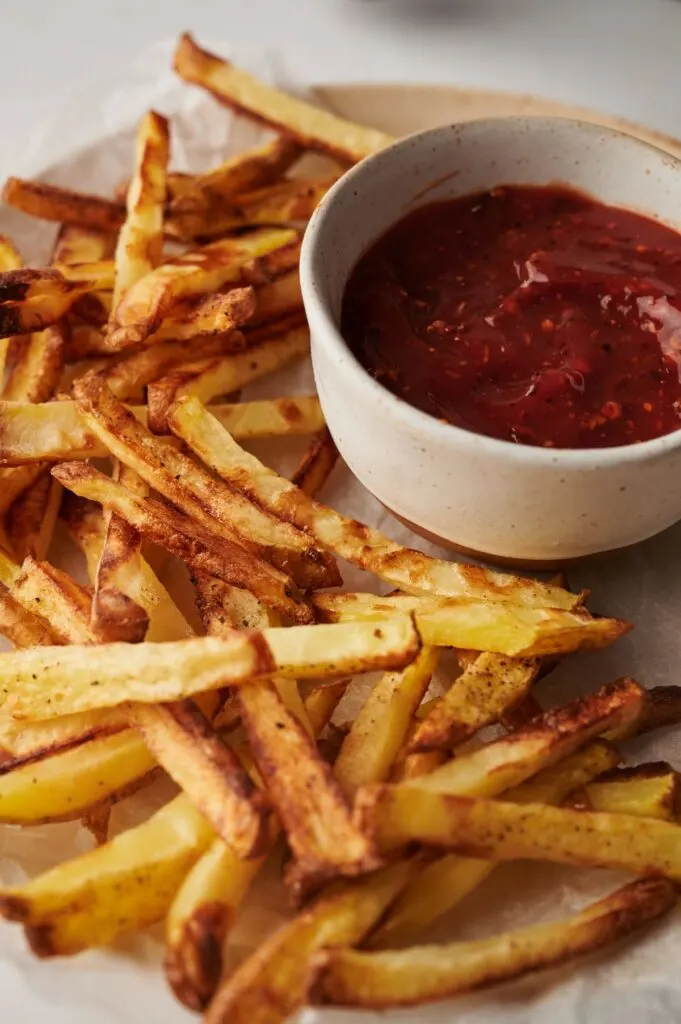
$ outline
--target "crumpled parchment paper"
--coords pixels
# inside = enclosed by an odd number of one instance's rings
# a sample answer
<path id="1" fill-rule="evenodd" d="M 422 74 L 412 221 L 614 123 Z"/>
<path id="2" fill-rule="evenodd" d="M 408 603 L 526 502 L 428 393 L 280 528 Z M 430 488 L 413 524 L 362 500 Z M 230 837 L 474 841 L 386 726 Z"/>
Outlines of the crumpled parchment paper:
<path id="1" fill-rule="evenodd" d="M 261 139 L 258 128 L 235 118 L 200 91 L 179 81 L 171 71 L 172 41 L 148 49 L 113 82 L 94 82 L 87 95 L 77 97 L 59 119 L 31 133 L 23 152 L 0 154 L 0 174 L 40 175 L 56 183 L 107 194 L 130 170 L 134 124 L 149 106 L 173 116 L 173 165 L 181 170 L 203 169 Z M 673 912 L 662 923 L 616 950 L 455 1002 L 391 1013 L 390 1019 L 411 1024 L 550 1024 L 662 1024 L 681 1019 L 681 919 Z M 111 950 L 90 952 L 74 959 L 40 962 L 28 954 L 20 927 L 0 923 L 0 1020 L 52 1024 L 179 1024 L 192 1018 L 170 995 L 161 972 L 162 929 L 123 939 Z M 570 585 L 592 589 L 591 609 L 634 620 L 637 629 L 609 651 L 571 659 L 540 685 L 544 703 L 559 703 L 627 673 L 648 686 L 679 682 L 681 592 L 679 587 L 681 526 L 626 553 L 607 557 L 570 572 Z M 481 937 L 517 925 L 564 916 L 622 884 L 623 878 L 610 872 L 523 863 L 503 866 L 423 941 Z M 0 885 L 12 884 L 90 847 L 91 840 L 76 822 L 21 830 L 0 825 Z M 384 530 L 397 540 L 436 552 L 400 525 L 342 467 L 338 466 L 321 497 L 329 503 Z M 274 876 L 258 882 L 233 935 L 233 957 L 243 956 L 258 938 L 284 919 L 286 909 Z M 0 209 L 0 231 L 12 235 L 29 262 L 46 259 L 54 229 L 9 210 Z M 296 75 L 281 56 L 243 52 L 212 41 L 212 46 L 261 76 L 291 87 Z M 272 397 L 312 391 L 310 366 L 296 366 L 249 388 L 246 397 Z M 632 761 L 664 759 L 681 768 L 681 731 L 667 730 L 628 746 Z M 171 788 L 167 780 L 116 807 L 112 828 L 118 831 L 143 819 L 167 798 Z M 345 1010 L 309 1009 L 299 1014 L 298 1024 L 376 1024 L 386 1016 Z M 261 443 L 253 450 L 286 473 L 300 453 L 301 443 Z M 376 588 L 375 582 L 350 567 L 343 567 L 347 588 Z M 60 545 L 51 557 L 68 566 L 74 555 Z M 339 716 L 347 718 L 359 696 L 347 698 Z"/>

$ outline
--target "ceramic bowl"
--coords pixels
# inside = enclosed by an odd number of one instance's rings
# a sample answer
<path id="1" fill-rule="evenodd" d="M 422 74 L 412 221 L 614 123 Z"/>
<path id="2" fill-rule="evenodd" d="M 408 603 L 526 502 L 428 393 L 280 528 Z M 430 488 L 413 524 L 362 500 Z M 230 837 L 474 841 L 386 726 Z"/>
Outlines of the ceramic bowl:
<path id="1" fill-rule="evenodd" d="M 327 194 L 308 225 L 301 258 L 302 292 L 311 332 L 314 373 L 324 414 L 339 450 L 354 474 L 380 501 L 419 532 L 453 546 L 497 560 L 522 564 L 557 564 L 600 552 L 626 547 L 654 535 L 681 519 L 681 431 L 635 445 L 587 450 L 556 450 L 513 444 L 442 423 L 388 392 L 365 371 L 344 343 L 338 324 L 346 281 L 360 256 L 378 237 L 410 211 L 430 202 L 455 198 L 502 184 L 568 184 L 605 203 L 630 208 L 681 230 L 681 161 L 642 141 L 607 128 L 569 119 L 511 117 L 470 122 L 426 131 L 400 141 L 351 169 Z"/>

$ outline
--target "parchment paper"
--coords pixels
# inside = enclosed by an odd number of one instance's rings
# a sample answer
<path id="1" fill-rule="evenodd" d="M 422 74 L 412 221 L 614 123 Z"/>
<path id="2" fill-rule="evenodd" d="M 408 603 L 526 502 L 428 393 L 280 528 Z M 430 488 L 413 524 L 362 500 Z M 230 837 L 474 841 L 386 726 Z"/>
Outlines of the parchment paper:
<path id="1" fill-rule="evenodd" d="M 43 174 L 47 180 L 106 194 L 129 172 L 134 123 L 150 105 L 173 117 L 173 165 L 180 169 L 202 169 L 261 139 L 258 129 L 233 117 L 201 92 L 178 81 L 169 69 L 173 44 L 168 41 L 144 53 L 113 82 L 95 82 L 86 96 L 77 97 L 62 118 L 30 134 L 24 152 L 0 154 L 0 174 Z M 390 1015 L 390 1019 L 415 1024 L 443 1024 L 454 1019 L 464 1024 L 660 1024 L 681 1019 L 681 926 L 676 912 L 650 931 L 618 949 L 530 979 L 496 988 L 493 993 Z M 69 960 L 39 962 L 27 952 L 21 928 L 0 923 L 0 1020 L 52 1024 L 179 1024 L 192 1018 L 169 994 L 161 969 L 162 946 L 160 929 L 121 940 L 114 949 L 88 953 Z M 574 658 L 540 684 L 544 704 L 559 703 L 627 673 L 647 686 L 678 682 L 681 599 L 678 585 L 680 526 L 634 549 L 572 571 L 570 585 L 592 589 L 590 608 L 635 621 L 637 629 L 608 652 Z M 479 937 L 517 925 L 563 916 L 623 883 L 615 873 L 526 863 L 499 867 L 492 878 L 424 939 L 440 940 Z M 0 884 L 11 884 L 90 847 L 91 839 L 76 823 L 21 830 L 0 826 Z M 401 526 L 342 467 L 338 466 L 321 497 L 329 503 L 384 530 L 395 539 L 441 555 Z M 242 957 L 256 940 L 284 918 L 285 908 L 274 876 L 259 881 L 234 934 L 232 958 Z M 28 260 L 45 260 L 54 230 L 6 209 L 0 209 L 0 230 L 13 236 Z M 214 40 L 211 45 L 263 77 L 291 87 L 296 75 L 279 56 L 236 51 Z M 628 746 L 633 761 L 665 759 L 681 769 L 681 733 L 668 730 Z M 168 798 L 173 787 L 166 781 L 115 808 L 114 831 L 133 825 Z M 268 397 L 312 391 L 311 372 L 308 366 L 293 368 L 250 388 L 246 397 Z M 305 1010 L 298 1018 L 299 1024 L 376 1023 L 386 1016 L 349 1011 Z M 283 471 L 291 468 L 302 444 L 262 443 L 255 449 L 261 457 Z M 375 583 L 349 567 L 343 567 L 347 587 L 376 589 Z M 50 557 L 80 572 L 60 536 Z M 345 718 L 358 699 L 355 693 L 338 713 Z"/>

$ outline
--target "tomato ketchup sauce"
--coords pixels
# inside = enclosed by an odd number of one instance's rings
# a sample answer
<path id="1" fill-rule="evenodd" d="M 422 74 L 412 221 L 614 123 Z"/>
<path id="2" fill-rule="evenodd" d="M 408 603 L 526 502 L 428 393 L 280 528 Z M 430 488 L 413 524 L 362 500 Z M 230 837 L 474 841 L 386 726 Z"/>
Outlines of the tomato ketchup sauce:
<path id="1" fill-rule="evenodd" d="M 417 209 L 391 228 L 360 258 L 346 286 L 341 321 L 343 335 L 359 361 L 378 382 L 417 408 L 445 422 L 510 442 L 557 448 L 587 448 L 625 445 L 658 437 L 681 427 L 681 235 L 657 222 L 627 210 L 607 206 L 565 187 L 509 186 Z"/>

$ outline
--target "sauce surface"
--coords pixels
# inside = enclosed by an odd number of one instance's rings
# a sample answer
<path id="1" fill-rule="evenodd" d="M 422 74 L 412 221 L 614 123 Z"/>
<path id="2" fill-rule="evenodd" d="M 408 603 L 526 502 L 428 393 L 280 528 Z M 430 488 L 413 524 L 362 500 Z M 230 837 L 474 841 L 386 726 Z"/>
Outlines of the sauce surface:
<path id="1" fill-rule="evenodd" d="M 491 191 L 419 208 L 393 227 L 361 257 L 347 284 L 340 328 L 353 353 L 373 377 L 400 398 L 441 420 L 480 433 L 517 443 L 562 448 L 588 448 L 632 444 L 681 428 L 681 234 L 641 215 L 595 202 L 587 196 L 562 187 L 501 186 Z"/>

